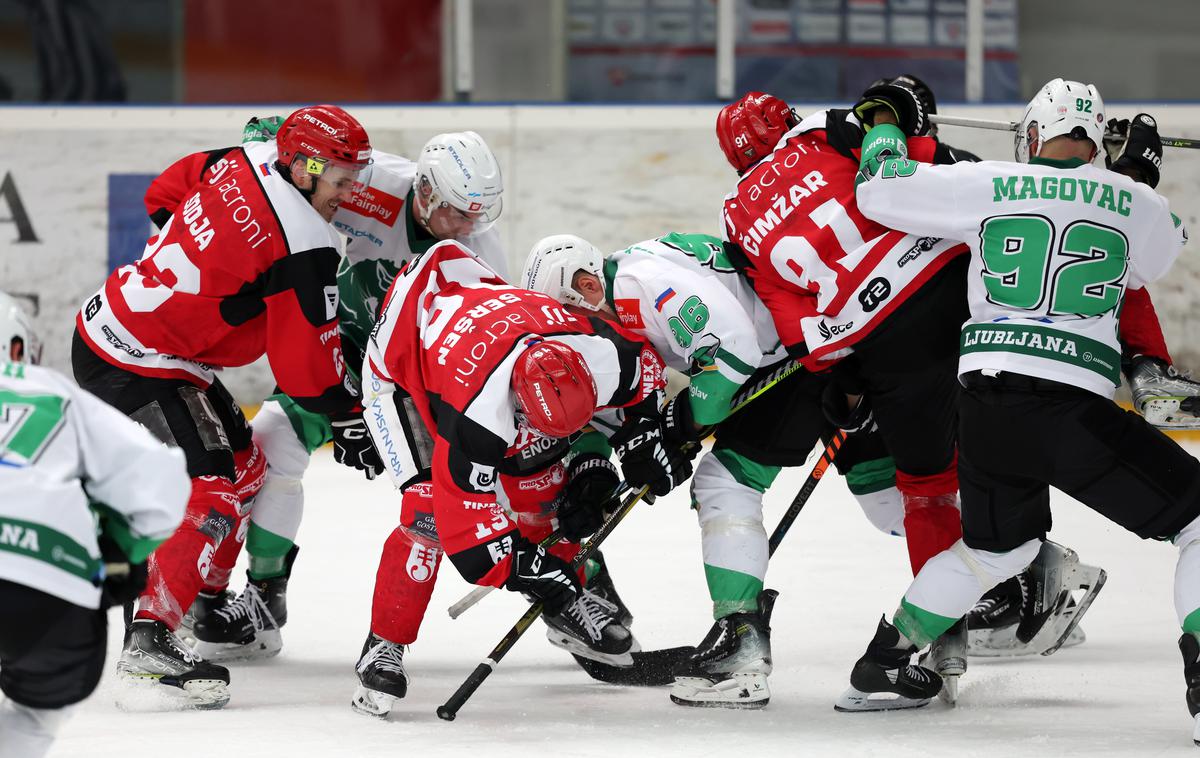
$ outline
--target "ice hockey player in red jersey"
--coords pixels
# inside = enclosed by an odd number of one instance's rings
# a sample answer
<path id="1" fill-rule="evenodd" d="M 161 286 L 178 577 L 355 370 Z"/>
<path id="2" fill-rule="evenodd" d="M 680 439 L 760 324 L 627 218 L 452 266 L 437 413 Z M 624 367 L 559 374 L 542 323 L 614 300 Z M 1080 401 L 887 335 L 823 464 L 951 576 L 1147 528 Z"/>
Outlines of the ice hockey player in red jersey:
<path id="1" fill-rule="evenodd" d="M 311 106 L 292 113 L 283 125 L 276 143 L 242 146 L 192 155 L 176 163 L 153 183 L 145 199 L 162 230 L 150 240 L 141 260 L 113 271 L 98 293 L 86 300 L 77 318 L 71 358 L 78 383 L 149 428 L 160 439 L 183 448 L 194 487 L 182 528 L 150 556 L 148 586 L 141 596 L 118 669 L 122 678 L 135 683 L 172 685 L 160 690 L 198 708 L 222 707 L 228 699 L 227 687 L 205 687 L 198 698 L 186 686 L 191 679 L 229 683 L 226 669 L 202 662 L 173 635 L 204 582 L 215 553 L 236 527 L 261 483 L 265 464 L 240 410 L 217 377 L 218 369 L 245 365 L 266 354 L 280 389 L 308 409 L 352 417 L 359 406 L 342 357 L 336 315 L 340 239 L 329 223 L 340 204 L 348 200 L 369 169 L 371 149 L 365 129 L 350 115 L 336 106 Z"/>
<path id="2" fill-rule="evenodd" d="M 620 426 L 611 439 L 629 486 L 664 494 L 690 476 L 690 461 L 664 440 L 660 408 L 665 385 L 662 360 L 647 343 L 627 337 L 618 326 L 599 319 L 577 319 L 550 297 L 512 287 L 462 245 L 448 240 L 413 260 L 396 278 L 372 335 L 363 369 L 364 414 L 389 476 L 404 491 L 401 524 L 387 539 L 376 586 L 371 629 L 357 668 L 361 685 L 353 700 L 358 710 L 383 716 L 408 689 L 402 649 L 415 640 L 443 551 L 467 581 L 521 592 L 545 603 L 551 639 L 574 652 L 604 654 L 611 663 L 632 652 L 633 639 L 599 598 L 581 587 L 579 578 L 563 557 L 575 554 L 541 549 L 535 542 L 549 532 L 547 518 L 557 506 L 559 522 L 596 516 L 568 511 L 609 506 L 617 475 L 596 457 L 580 456 L 563 471 L 560 462 L 572 437 L 598 412 L 617 414 Z M 588 479 L 603 480 L 604 496 L 579 499 L 570 495 Z M 616 632 L 588 640 L 589 625 Z M 567 644 L 572 636 L 589 650 Z M 517 512 L 516 524 L 505 507 Z"/>

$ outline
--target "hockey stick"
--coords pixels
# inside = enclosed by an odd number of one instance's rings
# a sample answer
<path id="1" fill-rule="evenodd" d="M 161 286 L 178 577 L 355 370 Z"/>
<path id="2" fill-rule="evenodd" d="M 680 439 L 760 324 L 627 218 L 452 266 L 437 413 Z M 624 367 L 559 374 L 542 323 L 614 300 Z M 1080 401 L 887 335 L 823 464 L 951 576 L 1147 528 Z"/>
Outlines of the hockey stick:
<path id="1" fill-rule="evenodd" d="M 1014 121 L 992 120 L 931 114 L 930 120 L 933 124 L 1016 132 L 1019 128 L 1019 123 Z M 1178 137 L 1172 137 L 1160 136 L 1161 143 L 1165 147 L 1200 149 L 1200 140 Z M 1123 142 L 1125 137 L 1105 132 L 1105 142 Z"/>
<path id="2" fill-rule="evenodd" d="M 785 513 L 769 539 L 769 556 L 773 556 L 780 544 L 821 479 L 835 458 L 846 438 L 845 430 L 837 429 L 830 441 L 822 452 L 805 482 Z"/>
<path id="3" fill-rule="evenodd" d="M 781 365 L 753 385 L 745 388 L 734 398 L 730 415 L 739 411 L 750 402 L 803 367 L 799 361 L 791 361 Z M 474 588 L 447 609 L 451 619 L 456 619 L 493 591 L 495 587 L 483 586 Z M 548 547 L 558 542 L 561 538 L 560 532 L 556 531 L 539 543 L 543 547 Z M 622 494 L 620 487 L 616 495 Z"/>
<path id="4" fill-rule="evenodd" d="M 437 714 L 440 719 L 451 721 L 455 719 L 458 711 L 490 675 L 494 669 L 543 611 L 542 602 L 536 602 L 525 612 L 485 658 L 450 697 L 445 703 L 437 708 Z M 644 487 L 627 497 L 618 510 L 611 514 L 601 527 L 582 549 L 572 562 L 572 569 L 578 569 L 591 556 L 633 508 L 648 493 L 649 487 Z"/>

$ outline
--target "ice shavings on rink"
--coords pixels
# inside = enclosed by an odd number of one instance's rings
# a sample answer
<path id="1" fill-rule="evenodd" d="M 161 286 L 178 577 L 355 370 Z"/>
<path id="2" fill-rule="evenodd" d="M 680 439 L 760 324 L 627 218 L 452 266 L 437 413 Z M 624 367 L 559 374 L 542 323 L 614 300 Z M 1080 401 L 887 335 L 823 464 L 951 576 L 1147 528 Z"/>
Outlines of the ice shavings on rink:
<path id="1" fill-rule="evenodd" d="M 688 709 L 671 704 L 667 688 L 629 690 L 593 681 L 562 651 L 551 647 L 540 624 L 531 629 L 451 723 L 439 721 L 434 713 L 525 609 L 518 595 L 496 592 L 453 622 L 444 610 L 471 588 L 446 564 L 419 639 L 404 657 L 412 683 L 386 723 L 353 713 L 348 705 L 356 684 L 354 665 L 368 629 L 372 583 L 383 542 L 398 518 L 399 498 L 385 481 L 367 482 L 320 450 L 305 478 L 307 506 L 298 542 L 303 548 L 289 588 L 289 616 L 282 654 L 265 662 L 231 665 L 231 703 L 216 712 L 125 713 L 113 706 L 113 665 L 121 650 L 120 612 L 113 610 L 105 679 L 65 725 L 50 755 L 65 757 L 377 756 L 416 755 L 558 756 L 875 755 L 1067 756 L 1196 755 L 1183 690 L 1171 583 L 1178 551 L 1169 545 L 1141 541 L 1056 492 L 1053 538 L 1077 550 L 1084 561 L 1107 569 L 1109 582 L 1084 620 L 1087 642 L 1047 658 L 972 659 L 954 710 L 939 702 L 914 712 L 839 715 L 831 708 L 883 612 L 892 612 L 910 578 L 904 542 L 871 528 L 838 476 L 825 476 L 773 561 L 766 583 L 781 593 L 772 621 L 774 661 L 771 704 L 761 712 Z M 695 519 L 684 487 L 651 506 L 639 505 L 604 548 L 618 591 L 636 616 L 634 630 L 645 649 L 697 643 L 712 624 Z M 772 528 L 807 474 L 807 468 L 786 470 L 767 496 L 766 524 Z M 245 573 L 238 570 L 233 585 L 240 590 Z"/>

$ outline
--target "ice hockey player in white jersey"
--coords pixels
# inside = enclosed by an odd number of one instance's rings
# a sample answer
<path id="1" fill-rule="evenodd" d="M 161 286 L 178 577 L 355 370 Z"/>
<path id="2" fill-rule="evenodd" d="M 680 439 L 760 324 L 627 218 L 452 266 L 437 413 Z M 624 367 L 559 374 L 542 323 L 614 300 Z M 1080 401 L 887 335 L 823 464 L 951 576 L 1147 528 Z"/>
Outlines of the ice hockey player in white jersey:
<path id="1" fill-rule="evenodd" d="M 704 566 L 716 622 L 691 659 L 678 670 L 671 698 L 679 704 L 744 708 L 767 705 L 771 664 L 769 621 L 776 592 L 763 589 L 770 551 L 762 513 L 762 497 L 783 466 L 802 464 L 820 437 L 828 439 L 833 432 L 820 407 L 825 378 L 801 370 L 787 373 L 776 386 L 731 417 L 732 398 L 743 387 L 766 386 L 792 365 L 778 338 L 770 313 L 729 262 L 718 237 L 672 233 L 605 256 L 586 240 L 567 234 L 550 236 L 533 245 L 519 283 L 583 311 L 605 313 L 650 342 L 670 366 L 691 376 L 688 392 L 669 404 L 667 428 L 676 444 L 695 442 L 715 428 L 717 445 L 698 463 L 691 490 L 702 534 Z M 894 471 L 880 439 L 855 434 L 836 459 L 868 516 L 884 531 L 902 530 L 902 510 L 894 484 Z"/>
<path id="2" fill-rule="evenodd" d="M 106 608 L 136 597 L 146 580 L 145 558 L 180 524 L 191 488 L 182 452 L 162 445 L 142 427 L 52 370 L 0 357 L 0 693 L 0 758 L 37 758 L 47 752 L 60 725 L 78 703 L 93 693 L 102 673 L 107 641 Z M 37 343 L 26 316 L 6 293 L 0 293 L 0 331 L 12 356 Z M 174 683 L 181 688 L 204 687 L 203 672 L 196 670 L 193 677 Z"/>
<path id="3" fill-rule="evenodd" d="M 502 210 L 503 182 L 497 160 L 484 140 L 473 131 L 438 134 L 426 143 L 416 161 L 378 150 L 372 150 L 372 172 L 368 187 L 340 206 L 332 221 L 335 228 L 349 238 L 338 272 L 340 333 L 347 363 L 356 373 L 381 303 L 399 268 L 443 239 L 458 240 L 500 274 L 507 272 L 506 254 L 494 224 Z M 233 600 L 226 588 L 238 551 L 219 553 L 214 563 L 213 578 L 198 600 L 194 630 L 198 651 L 210 660 L 226 661 L 271 657 L 282 647 L 281 628 L 287 621 L 286 589 L 298 548 L 295 543 L 304 507 L 302 478 L 314 450 L 334 440 L 339 461 L 349 461 L 371 478 L 383 471 L 363 429 L 360 450 L 348 450 L 334 435 L 329 417 L 306 411 L 282 393 L 267 398 L 252 424 L 255 440 L 264 451 L 269 465 L 264 485 L 251 510 L 245 539 L 249 560 L 247 587 Z M 270 141 L 282 118 L 252 119 L 243 135 L 244 141 Z"/>
<path id="4" fill-rule="evenodd" d="M 837 705 L 850 711 L 922 706 L 942 686 L 936 672 L 909 664 L 909 655 L 943 632 L 989 588 L 1017 574 L 1041 552 L 1045 566 L 1043 593 L 1050 599 L 1080 577 L 1074 555 L 1042 540 L 1050 526 L 1049 487 L 1055 487 L 1141 537 L 1172 541 L 1180 548 L 1175 594 L 1190 711 L 1200 712 L 1200 510 L 1200 463 L 1138 415 L 1124 412 L 1110 400 L 1121 376 L 1117 324 L 1125 289 L 1155 281 L 1169 270 L 1187 236 L 1165 200 L 1146 185 L 1090 165 L 1103 146 L 1104 104 L 1094 86 L 1054 79 L 1028 104 L 1017 135 L 1017 163 L 993 161 L 936 167 L 906 160 L 904 133 L 890 125 L 878 125 L 865 135 L 863 152 L 858 205 L 873 220 L 905 231 L 961 240 L 971 247 L 968 289 L 971 313 L 960 340 L 959 462 L 963 539 L 926 563 L 905 594 L 891 624 L 883 618 L 870 645 L 851 673 L 851 686 Z M 1089 603 L 1098 587 L 1094 581 L 1079 605 Z"/>

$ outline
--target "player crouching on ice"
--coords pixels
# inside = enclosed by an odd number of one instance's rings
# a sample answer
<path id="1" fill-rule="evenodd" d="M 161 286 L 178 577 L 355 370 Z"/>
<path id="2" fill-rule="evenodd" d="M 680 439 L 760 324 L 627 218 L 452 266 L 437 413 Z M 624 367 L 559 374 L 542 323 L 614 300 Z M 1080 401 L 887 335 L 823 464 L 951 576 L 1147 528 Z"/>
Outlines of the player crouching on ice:
<path id="1" fill-rule="evenodd" d="M 550 641 L 575 653 L 618 665 L 631 663 L 637 642 L 620 621 L 618 608 L 587 589 L 568 562 L 579 552 L 578 544 L 561 542 L 547 551 L 536 543 L 551 532 L 555 515 L 565 533 L 577 537 L 592 533 L 615 503 L 612 494 L 618 482 L 612 466 L 601 456 L 581 454 L 562 466 L 569 440 L 601 409 L 623 408 L 623 423 L 612 438 L 628 485 L 664 495 L 690 475 L 689 460 L 665 440 L 660 412 L 665 383 L 661 358 L 645 343 L 624 336 L 617 327 L 600 319 L 576 319 L 548 296 L 514 288 L 457 242 L 442 242 L 414 260 L 396 277 L 370 340 L 363 369 L 364 417 L 389 475 L 403 493 L 400 524 L 387 539 L 376 582 L 371 628 L 357 667 L 360 684 L 352 703 L 357 710 L 382 717 L 408 691 L 403 647 L 414 642 L 431 595 L 443 550 L 467 581 L 521 592 L 545 604 Z"/>
<path id="2" fill-rule="evenodd" d="M 1103 147 L 1104 105 L 1094 87 L 1058 79 L 1048 83 L 1028 105 L 1017 135 L 1017 163 L 990 162 L 934 167 L 905 159 L 905 133 L 891 125 L 876 125 L 864 140 L 858 201 L 863 213 L 891 227 L 963 241 L 971 246 L 968 292 L 971 316 L 962 331 L 959 374 L 964 390 L 958 401 L 963 539 L 930 560 L 912 582 L 891 622 L 881 619 L 874 639 L 851 673 L 851 687 L 837 705 L 848 711 L 918 707 L 939 691 L 942 682 L 934 671 L 910 664 L 910 655 L 954 623 L 989 588 L 1013 576 L 1054 543 L 1041 543 L 1050 524 L 1049 489 L 1052 485 L 1141 537 L 1171 540 L 1180 548 L 1175 591 L 1190 710 L 1200 711 L 1200 586 L 1194 581 L 1200 562 L 1200 463 L 1141 417 L 1124 411 L 1110 401 L 1121 375 L 1117 323 L 1124 290 L 1156 280 L 1167 272 L 1187 237 L 1163 198 L 1145 185 L 1089 165 Z M 1070 584 L 1080 570 L 1076 563 L 1051 564 L 1046 580 Z M 1079 604 L 1084 610 L 1098 587 L 1094 583 Z"/>

